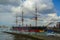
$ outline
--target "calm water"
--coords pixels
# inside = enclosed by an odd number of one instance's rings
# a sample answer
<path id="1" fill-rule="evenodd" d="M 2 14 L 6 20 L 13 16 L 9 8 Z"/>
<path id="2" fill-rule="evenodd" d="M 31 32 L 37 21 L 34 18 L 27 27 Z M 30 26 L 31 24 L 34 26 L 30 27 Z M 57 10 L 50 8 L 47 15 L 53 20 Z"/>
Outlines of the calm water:
<path id="1" fill-rule="evenodd" d="M 1 32 L 3 31 L 10 31 L 7 29 L 0 28 L 0 40 L 33 40 L 29 38 L 25 38 L 18 35 L 13 35 L 6 33 Z"/>
<path id="2" fill-rule="evenodd" d="M 32 39 L 27 38 L 29 39 L 27 39 L 20 36 L 8 34 L 6 33 L 0 32 L 0 40 L 34 40 Z M 42 37 L 46 40 L 49 40 L 47 39 L 52 40 L 60 40 L 60 37 Z"/>
<path id="3" fill-rule="evenodd" d="M 1 32 L 0 33 L 0 40 L 34 40 L 29 38 L 28 39 L 17 35 L 13 35 Z"/>
<path id="4" fill-rule="evenodd" d="M 0 32 L 0 40 L 14 40 L 14 36 L 10 34 L 5 34 L 7 33 Z"/>
<path id="5" fill-rule="evenodd" d="M 0 29 L 0 40 L 34 40 L 29 38 L 28 39 L 20 36 L 18 35 L 13 35 L 1 32 L 3 29 Z M 60 37 L 45 37 L 47 36 L 43 37 L 44 39 L 49 40 L 47 39 L 56 40 L 60 40 Z M 46 35 L 44 33 L 40 33 L 42 36 L 43 34 Z"/>

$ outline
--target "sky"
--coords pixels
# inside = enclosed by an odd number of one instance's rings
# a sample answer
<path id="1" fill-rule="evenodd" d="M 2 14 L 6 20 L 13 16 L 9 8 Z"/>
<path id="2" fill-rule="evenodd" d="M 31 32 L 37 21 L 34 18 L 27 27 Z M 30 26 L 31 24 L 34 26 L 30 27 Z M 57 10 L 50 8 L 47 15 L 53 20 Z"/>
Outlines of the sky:
<path id="1" fill-rule="evenodd" d="M 60 16 L 60 0 L 53 0 L 54 5 L 58 16 Z"/>
<path id="2" fill-rule="evenodd" d="M 60 5 L 60 0 L 0 0 L 0 25 L 6 25 L 11 26 L 16 24 L 15 20 L 16 22 L 16 18 L 15 17 L 17 13 L 18 17 L 18 26 L 20 24 L 21 26 L 21 17 L 20 17 L 22 14 L 22 9 L 24 13 L 24 25 L 29 24 L 27 25 L 32 24 L 34 27 L 35 23 L 34 19 L 35 15 L 35 7 L 37 7 L 38 11 L 37 13 L 38 17 L 38 26 L 46 25 L 51 22 L 52 22 L 54 26 L 58 21 L 59 23 L 60 19 L 60 7 L 59 3 Z"/>

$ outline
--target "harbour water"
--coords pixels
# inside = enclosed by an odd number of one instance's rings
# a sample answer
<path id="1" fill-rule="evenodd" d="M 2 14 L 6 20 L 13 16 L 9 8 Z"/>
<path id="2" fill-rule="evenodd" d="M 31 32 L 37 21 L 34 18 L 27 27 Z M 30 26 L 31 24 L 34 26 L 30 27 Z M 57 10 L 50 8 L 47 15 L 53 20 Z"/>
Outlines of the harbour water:
<path id="1" fill-rule="evenodd" d="M 33 39 L 21 37 L 20 35 L 14 35 L 2 32 L 3 29 L 0 29 L 0 40 L 33 40 Z M 52 40 L 60 40 L 60 37 L 55 36 L 57 37 L 51 37 L 43 36 L 39 36 L 39 37 L 44 39 L 45 40 L 49 40 L 47 39 Z M 41 34 L 40 32 L 41 35 L 45 33 L 43 33 Z"/>
<path id="2" fill-rule="evenodd" d="M 0 40 L 35 40 L 33 39 L 22 37 L 18 35 L 13 35 L 1 32 L 0 33 Z"/>
<path id="3" fill-rule="evenodd" d="M 22 37 L 19 35 L 14 35 L 2 32 L 5 31 L 7 31 L 12 32 L 8 29 L 10 28 L 0 28 L 0 40 L 33 40 L 33 39 Z"/>
<path id="4" fill-rule="evenodd" d="M 0 40 L 33 40 L 33 39 L 22 37 L 19 35 L 14 35 L 2 32 L 5 31 L 11 31 L 9 29 L 5 28 L 6 29 L 0 28 Z"/>
<path id="5" fill-rule="evenodd" d="M 0 40 L 33 40 L 33 39 L 22 37 L 19 35 L 14 35 L 2 32 L 5 31 L 10 31 L 9 28 L 4 28 L 6 29 L 0 28 Z"/>
<path id="6" fill-rule="evenodd" d="M 0 33 L 0 40 L 14 40 L 14 36 L 13 35 L 1 32 Z"/>

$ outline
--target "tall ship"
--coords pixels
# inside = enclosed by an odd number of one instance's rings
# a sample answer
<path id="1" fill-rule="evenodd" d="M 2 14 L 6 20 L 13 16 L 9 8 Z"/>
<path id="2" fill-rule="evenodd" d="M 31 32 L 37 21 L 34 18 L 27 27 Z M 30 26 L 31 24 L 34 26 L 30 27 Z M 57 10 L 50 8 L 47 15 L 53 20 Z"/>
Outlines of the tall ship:
<path id="1" fill-rule="evenodd" d="M 25 27 L 24 24 L 24 14 L 23 16 L 24 12 L 22 9 L 22 16 L 17 16 L 17 12 L 16 15 L 16 26 L 14 26 L 13 25 L 12 30 L 25 32 L 45 32 L 47 30 L 47 26 L 52 23 L 48 23 L 46 26 L 40 26 L 36 25 L 39 23 L 37 23 L 38 19 L 38 14 L 37 16 L 38 10 L 36 6 L 35 8 L 35 14 L 33 15 L 35 15 L 34 19 L 35 23 L 35 26 L 32 26 L 31 23 L 28 27 L 27 23 Z M 22 25 L 20 25 L 22 26 L 18 25 L 18 17 L 22 17 L 21 18 Z M 39 14 L 39 16 L 40 16 L 40 15 Z"/>
<path id="2" fill-rule="evenodd" d="M 49 23 L 45 26 L 38 26 L 38 16 L 41 16 L 38 14 L 38 10 L 37 5 L 36 3 L 34 9 L 34 15 L 33 13 L 34 17 L 28 19 L 30 19 L 34 18 L 35 23 L 34 27 L 31 23 L 28 27 L 28 25 L 27 23 L 25 27 L 24 24 L 24 18 L 25 18 L 24 14 L 24 10 L 23 8 L 21 13 L 23 15 L 19 16 L 21 15 L 17 15 L 17 12 L 16 14 L 15 18 L 16 16 L 16 23 L 15 21 L 16 25 L 14 26 L 12 26 L 11 30 L 18 31 L 22 32 L 20 31 L 25 32 L 43 32 L 47 31 L 47 26 L 51 24 L 51 22 Z M 19 23 L 18 18 L 19 17 L 21 17 L 21 23 L 23 24 L 19 25 L 21 24 L 18 25 L 18 21 Z M 23 5 L 21 6 L 23 7 Z"/>

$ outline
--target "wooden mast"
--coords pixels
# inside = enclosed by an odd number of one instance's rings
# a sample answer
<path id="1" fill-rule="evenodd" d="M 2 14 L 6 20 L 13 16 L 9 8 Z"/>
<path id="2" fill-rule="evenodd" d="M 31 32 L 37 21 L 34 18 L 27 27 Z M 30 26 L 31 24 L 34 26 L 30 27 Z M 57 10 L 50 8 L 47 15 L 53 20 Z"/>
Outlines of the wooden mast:
<path id="1" fill-rule="evenodd" d="M 22 17 L 21 15 L 22 20 L 21 18 L 22 24 L 22 28 L 24 25 L 23 21 L 24 23 L 23 15 L 24 11 L 23 13 L 23 5 L 21 6 L 22 8 Z M 20 1 L 23 2 L 25 0 Z"/>
<path id="2" fill-rule="evenodd" d="M 37 28 L 37 6 L 35 4 L 35 14 L 36 12 L 35 17 L 35 25 Z"/>
<path id="3" fill-rule="evenodd" d="M 18 18 L 17 20 L 18 17 L 16 12 L 16 26 L 18 26 Z"/>
<path id="4" fill-rule="evenodd" d="M 23 9 L 22 11 L 22 28 L 24 24 L 23 23 L 24 22 L 23 15 Z"/>
<path id="5" fill-rule="evenodd" d="M 35 25 L 37 28 L 37 4 L 35 4 Z"/>

